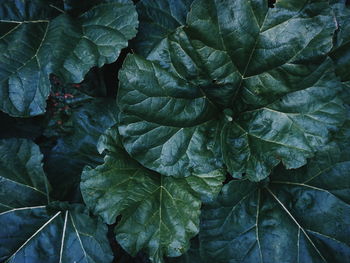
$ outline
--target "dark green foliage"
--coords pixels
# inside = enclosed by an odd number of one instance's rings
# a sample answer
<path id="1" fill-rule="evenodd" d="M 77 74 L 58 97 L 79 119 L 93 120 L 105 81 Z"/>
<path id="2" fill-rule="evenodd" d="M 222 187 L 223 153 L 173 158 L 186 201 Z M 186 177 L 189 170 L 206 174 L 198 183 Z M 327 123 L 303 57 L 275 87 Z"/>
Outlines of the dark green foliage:
<path id="1" fill-rule="evenodd" d="M 332 36 L 336 29 L 332 10 L 327 1 L 297 1 L 290 3 L 279 1 L 272 10 L 262 1 L 226 1 L 200 0 L 194 2 L 187 18 L 187 25 L 179 28 L 155 44 L 145 59 L 135 55 L 128 57 L 119 75 L 121 82 L 118 98 L 118 103 L 121 110 L 119 131 L 128 153 L 144 165 L 165 175 L 176 176 L 211 172 L 223 168 L 223 162 L 234 177 L 239 178 L 244 174 L 251 180 L 258 181 L 266 178 L 274 167 L 281 162 L 289 169 L 302 167 L 318 148 L 329 141 L 329 130 L 334 130 L 344 121 L 344 109 L 337 95 L 341 85 L 334 72 L 332 61 L 324 57 L 332 48 Z"/>
<path id="2" fill-rule="evenodd" d="M 1 2 L 0 9 L 1 18 L 0 59 L 1 63 L 0 72 L 0 97 L 1 103 L 0 108 L 7 113 L 14 116 L 32 116 L 44 113 L 46 104 L 45 100 L 49 94 L 49 74 L 54 73 L 67 82 L 81 82 L 91 67 L 96 66 L 102 67 L 105 63 L 110 63 L 116 60 L 122 48 L 127 47 L 127 41 L 136 35 L 137 15 L 134 7 L 130 1 L 126 0 L 102 1 L 77 17 L 67 14 L 49 2 L 40 0 L 28 1 L 18 1 L 6 0 Z"/>
<path id="3" fill-rule="evenodd" d="M 257 263 L 339 263 L 350 262 L 350 6 L 347 0 L 95 0 L 88 1 L 61 0 L 2 0 L 0 7 L 0 262 L 13 263 L 113 263 Z"/>
<path id="4" fill-rule="evenodd" d="M 98 219 L 91 216 L 84 206 L 79 204 L 71 205 L 61 202 L 51 202 L 49 192 L 50 186 L 43 170 L 41 161 L 43 157 L 39 150 L 39 147 L 32 142 L 25 139 L 9 139 L 0 141 L 1 162 L 0 167 L 0 221 L 2 226 L 0 232 L 1 245 L 0 250 L 0 262 L 11 262 L 16 263 L 28 261 L 37 262 L 87 262 L 106 263 L 111 261 L 111 251 L 106 237 L 107 227 Z"/>

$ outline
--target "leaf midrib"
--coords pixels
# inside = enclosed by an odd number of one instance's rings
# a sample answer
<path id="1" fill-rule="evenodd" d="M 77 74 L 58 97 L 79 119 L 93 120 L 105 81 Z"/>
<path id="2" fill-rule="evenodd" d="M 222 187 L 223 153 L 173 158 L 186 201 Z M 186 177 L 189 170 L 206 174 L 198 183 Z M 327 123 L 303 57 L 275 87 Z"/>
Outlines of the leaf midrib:
<path id="1" fill-rule="evenodd" d="M 6 263 L 7 263 L 20 251 L 37 235 L 47 226 L 59 215 L 61 214 L 61 211 L 59 211 L 47 221 L 32 235 L 12 254 L 5 262 Z M 37 207 L 40 208 L 42 207 Z"/>
<path id="2" fill-rule="evenodd" d="M 260 34 L 263 32 L 262 29 L 263 28 L 267 18 L 269 14 L 269 10 L 267 10 L 263 21 L 260 27 L 258 21 L 255 16 L 255 13 L 252 11 L 254 15 L 255 20 L 259 29 L 259 33 L 258 33 L 254 44 L 252 49 L 247 63 L 243 72 L 244 73 L 240 73 L 237 67 L 236 67 L 241 76 L 241 80 L 239 84 L 236 92 L 233 97 L 232 102 L 234 102 L 235 101 L 243 86 L 243 83 L 245 79 L 255 76 L 255 75 L 246 77 L 246 74 L 250 64 L 253 55 L 256 49 L 256 47 L 260 38 Z M 296 15 L 295 15 L 291 18 L 289 20 L 291 19 L 301 12 L 309 2 L 309 1 L 310 0 L 306 1 L 303 7 L 298 11 Z M 288 63 L 296 56 L 304 50 L 304 48 L 298 52 L 290 59 L 285 63 Z M 225 48 L 226 51 L 227 49 L 223 40 L 222 42 Z M 235 65 L 235 64 L 231 57 L 232 64 Z M 219 32 L 221 32 L 220 25 L 219 27 Z M 281 24 L 287 21 L 283 21 Z M 250 3 L 249 6 L 251 6 Z"/>
<path id="3" fill-rule="evenodd" d="M 304 229 L 292 214 L 278 198 L 267 186 L 266 188 L 265 188 L 268 192 L 282 208 L 303 233 L 317 253 L 321 258 L 323 261 L 327 263 L 327 261 L 324 257 L 320 251 L 314 243 L 310 237 L 307 232 L 307 229 Z M 298 238 L 298 242 L 299 244 L 299 240 Z"/>
<path id="4" fill-rule="evenodd" d="M 45 193 L 42 191 L 38 189 L 33 186 L 31 186 L 27 184 L 22 183 L 14 180 L 11 180 L 11 179 L 0 176 L 0 178 L 4 178 L 3 179 L 11 182 L 18 185 L 22 185 L 21 186 L 29 188 L 45 196 L 46 197 L 47 197 L 47 193 Z"/>
<path id="5" fill-rule="evenodd" d="M 20 21 L 14 20 L 0 20 L 0 23 L 8 23 L 23 24 L 38 23 L 49 23 L 50 21 L 51 20 L 47 20 L 43 19 L 44 20 L 24 20 Z"/>

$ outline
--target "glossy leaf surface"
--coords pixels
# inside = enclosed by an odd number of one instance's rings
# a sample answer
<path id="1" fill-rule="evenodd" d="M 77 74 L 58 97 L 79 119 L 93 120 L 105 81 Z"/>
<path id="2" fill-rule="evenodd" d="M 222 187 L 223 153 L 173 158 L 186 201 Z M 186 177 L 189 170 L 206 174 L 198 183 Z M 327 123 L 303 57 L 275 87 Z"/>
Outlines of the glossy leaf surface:
<path id="1" fill-rule="evenodd" d="M 220 190 L 223 177 L 218 174 L 209 174 L 204 177 L 193 177 L 188 179 L 168 177 L 155 173 L 143 167 L 135 161 L 131 159 L 125 151 L 119 147 L 117 129 L 113 128 L 100 142 L 100 150 L 106 149 L 108 153 L 105 158 L 105 163 L 93 169 L 88 167 L 83 171 L 81 187 L 85 203 L 96 213 L 102 216 L 107 224 L 113 224 L 119 214 L 123 217 L 117 225 L 115 231 L 117 240 L 125 250 L 134 255 L 141 250 L 145 251 L 153 262 L 163 262 L 163 256 L 175 257 L 185 252 L 189 247 L 189 239 L 198 233 L 199 220 L 201 201 L 201 196 L 206 197 L 214 196 Z"/>
<path id="2" fill-rule="evenodd" d="M 49 189 L 41 162 L 43 158 L 38 146 L 28 140 L 22 139 L 6 139 L 0 140 L 0 212 L 25 206 L 44 205 L 48 203 L 48 193 Z"/>
<path id="3" fill-rule="evenodd" d="M 167 72 L 155 64 L 136 56 L 128 56 L 125 62 L 120 76 L 122 83 L 118 94 L 119 98 L 119 105 L 121 110 L 119 131 L 124 138 L 123 143 L 129 153 L 147 167 L 162 172 L 166 175 L 179 176 L 186 176 L 192 174 L 202 174 L 222 171 L 220 158 L 215 154 L 218 146 L 216 142 L 220 131 L 219 124 L 212 120 L 218 113 L 216 107 L 205 98 L 198 88 Z"/>
<path id="4" fill-rule="evenodd" d="M 270 181 L 260 185 L 251 183 L 247 181 L 233 181 L 224 187 L 217 201 L 209 204 L 204 208 L 200 236 L 202 257 L 210 262 L 255 262 L 342 262 L 350 257 L 349 221 L 350 223 L 350 183 L 349 176 L 350 166 L 348 138 L 349 126 L 348 122 L 337 136 L 338 144 L 334 143 L 323 148 L 307 166 L 294 171 L 287 171 L 280 167 L 274 171 Z"/>
<path id="5" fill-rule="evenodd" d="M 137 7 L 137 11 L 139 15 L 139 20 L 140 22 L 137 35 L 133 45 L 137 53 L 146 56 L 165 38 L 170 34 L 176 30 L 176 28 L 186 23 L 186 18 L 191 6 L 193 0 L 164 0 L 160 1 L 148 0 L 138 1 Z"/>
<path id="6" fill-rule="evenodd" d="M 0 223 L 9 227 L 2 227 L 0 231 L 1 244 L 0 249 L 0 258 L 1 262 L 11 263 L 34 262 L 49 262 L 47 263 L 67 262 L 110 263 L 112 259 L 109 244 L 105 236 L 108 228 L 99 220 L 90 217 L 88 213 L 82 205 L 74 205 L 68 206 L 64 204 L 65 210 L 58 211 L 48 210 L 45 206 L 23 207 L 0 213 Z"/>
<path id="7" fill-rule="evenodd" d="M 185 27 L 180 27 L 153 47 L 145 59 L 135 55 L 128 56 L 119 77 L 121 81 L 118 100 L 121 111 L 119 129 L 123 144 L 130 155 L 148 168 L 169 176 L 186 176 L 220 171 L 224 163 L 232 175 L 239 178 L 244 174 L 255 182 L 267 177 L 273 168 L 281 162 L 289 169 L 303 166 L 319 147 L 329 141 L 329 130 L 334 130 L 344 121 L 344 107 L 337 97 L 341 84 L 335 75 L 331 59 L 323 57 L 332 49 L 332 36 L 337 28 L 328 1 L 278 1 L 274 8 L 268 8 L 268 1 L 229 1 L 197 0 L 192 4 Z"/>
<path id="8" fill-rule="evenodd" d="M 121 49 L 127 46 L 127 41 L 136 35 L 137 19 L 137 13 L 131 1 L 123 0 L 107 1 L 93 7 L 88 11 L 76 17 L 64 13 L 49 3 L 41 0 L 29 1 L 17 1 L 7 0 L 1 2 L 0 7 L 1 18 L 0 23 L 0 100 L 0 109 L 13 116 L 31 116 L 45 113 L 46 100 L 49 94 L 49 74 L 54 73 L 67 82 L 80 82 L 91 67 L 113 62 L 117 59 Z"/>
<path id="9" fill-rule="evenodd" d="M 112 259 L 109 244 L 106 236 L 107 228 L 99 219 L 91 217 L 83 205 L 70 205 L 66 203 L 54 202 L 49 204 L 48 184 L 42 168 L 42 156 L 37 145 L 26 139 L 9 139 L 0 141 L 1 162 L 0 167 L 0 225 L 0 261 L 8 263 L 37 262 L 55 263 L 62 262 L 110 263 Z"/>

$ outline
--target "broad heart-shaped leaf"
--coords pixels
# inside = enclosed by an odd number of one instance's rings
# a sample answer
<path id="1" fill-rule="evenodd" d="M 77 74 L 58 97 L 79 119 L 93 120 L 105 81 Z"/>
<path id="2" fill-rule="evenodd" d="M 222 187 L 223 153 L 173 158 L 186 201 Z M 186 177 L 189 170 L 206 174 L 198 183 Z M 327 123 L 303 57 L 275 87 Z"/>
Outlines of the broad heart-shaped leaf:
<path id="1" fill-rule="evenodd" d="M 129 55 L 124 63 L 123 68 L 119 75 L 121 83 L 118 93 L 118 105 L 121 111 L 118 130 L 123 137 L 123 143 L 129 154 L 147 167 L 155 170 L 165 175 L 178 176 L 187 176 L 191 174 L 200 175 L 219 172 L 224 173 L 220 156 L 217 152 L 220 129 L 219 124 L 215 119 L 218 114 L 216 107 L 212 104 L 198 88 L 172 74 L 168 73 L 155 64 L 134 55 Z"/>
<path id="2" fill-rule="evenodd" d="M 288 94 L 279 100 L 264 107 L 254 110 L 247 111 L 240 114 L 236 120 L 224 126 L 222 134 L 222 149 L 225 162 L 231 174 L 238 177 L 240 173 L 246 172 L 249 179 L 254 181 L 258 181 L 266 177 L 271 171 L 281 160 L 287 169 L 300 167 L 306 164 L 306 158 L 313 156 L 313 152 L 319 147 L 327 143 L 329 137 L 328 133 L 343 121 L 346 115 L 345 109 L 340 98 L 335 97 L 337 90 L 341 85 L 335 78 L 333 71 L 328 71 L 329 63 L 325 63 L 317 69 L 323 71 L 323 76 L 316 81 L 311 88 Z"/>
<path id="3" fill-rule="evenodd" d="M 0 262 L 12 263 L 35 262 L 41 263 L 74 262 L 99 263 L 111 263 L 112 255 L 106 235 L 108 229 L 99 219 L 91 217 L 84 206 L 57 202 L 48 204 L 48 184 L 41 165 L 42 156 L 38 147 L 33 142 L 23 139 L 0 140 L 0 226 Z"/>
<path id="4" fill-rule="evenodd" d="M 185 176 L 215 171 L 223 167 L 222 158 L 230 173 L 237 178 L 246 173 L 251 180 L 257 181 L 267 177 L 273 167 L 282 161 L 287 168 L 298 168 L 306 163 L 306 159 L 312 156 L 318 147 L 323 145 L 329 139 L 329 129 L 334 129 L 343 122 L 344 108 L 337 95 L 341 85 L 334 73 L 332 60 L 321 58 L 332 49 L 332 36 L 336 28 L 332 11 L 327 1 L 278 1 L 274 8 L 268 8 L 268 1 L 229 1 L 197 0 L 192 5 L 187 18 L 187 26 L 181 27 L 154 47 L 145 60 L 135 55 L 127 57 L 123 69 L 119 72 L 120 84 L 118 100 L 121 111 L 119 129 L 123 144 L 130 155 L 148 168 L 165 175 L 176 176 Z"/>
<path id="5" fill-rule="evenodd" d="M 39 147 L 30 141 L 23 139 L 4 139 L 0 141 L 0 212 L 25 206 L 44 205 L 48 203 L 48 194 L 49 188 L 41 163 L 43 156 L 40 152 Z"/>
<path id="6" fill-rule="evenodd" d="M 19 208 L 0 213 L 0 221 L 2 226 L 0 230 L 0 261 L 6 263 L 41 262 L 53 263 L 62 262 L 110 263 L 113 258 L 106 235 L 107 233 L 107 226 L 100 220 L 91 217 L 85 207 L 79 204 L 69 205 L 60 202 L 57 206 L 61 206 L 63 210 L 53 210 L 44 206 L 24 207 Z"/>
<path id="7" fill-rule="evenodd" d="M 119 105 L 121 109 L 119 130 L 123 138 L 123 143 L 129 154 L 147 167 L 167 175 L 181 175 L 200 174 L 219 170 L 222 166 L 221 153 L 231 174 L 238 177 L 246 172 L 250 179 L 257 181 L 266 177 L 272 168 L 282 161 L 289 168 L 296 168 L 305 164 L 307 158 L 312 156 L 316 148 L 324 144 L 328 139 L 328 131 L 341 123 L 344 117 L 344 108 L 340 99 L 335 96 L 341 86 L 334 74 L 331 61 L 327 59 L 319 66 L 286 66 L 283 70 L 288 70 L 295 75 L 285 76 L 281 72 L 279 81 L 272 78 L 267 80 L 266 88 L 260 87 L 266 93 L 268 87 L 283 87 L 283 91 L 276 91 L 275 102 L 263 103 L 267 106 L 242 111 L 225 123 L 220 115 L 220 111 L 204 93 L 201 88 L 173 74 L 167 72 L 155 63 L 147 61 L 135 55 L 127 58 L 120 74 L 121 83 L 119 93 Z M 222 145 L 220 150 L 220 135 Z M 288 90 L 290 94 L 283 94 Z"/>
<path id="8" fill-rule="evenodd" d="M 335 62 L 336 66 L 336 71 L 343 81 L 350 81 L 350 74 L 349 70 L 350 64 L 350 8 L 345 5 L 345 3 L 337 3 L 332 6 L 335 13 L 338 25 L 338 29 L 335 40 L 335 44 L 334 48 L 331 53 L 331 56 Z"/>
<path id="9" fill-rule="evenodd" d="M 283 262 L 287 263 L 302 262 L 308 263 L 323 262 L 342 263 L 350 258 L 350 163 L 350 154 L 348 145 L 349 137 L 349 123 L 344 126 L 339 141 L 339 146 L 332 144 L 323 148 L 307 166 L 291 172 L 280 167 L 273 174 L 270 181 L 265 186 L 251 183 L 247 181 L 232 181 L 224 187 L 217 200 L 205 206 L 203 213 L 200 235 L 202 257 L 209 262 L 265 262 L 276 263 Z"/>
<path id="10" fill-rule="evenodd" d="M 117 128 L 113 127 L 101 140 L 99 146 L 100 150 L 106 149 L 107 153 L 104 164 L 99 166 L 94 169 L 86 167 L 82 175 L 81 189 L 85 203 L 97 214 L 101 215 L 108 224 L 114 223 L 118 215 L 122 216 L 115 229 L 117 242 L 129 253 L 133 255 L 142 250 L 148 254 L 152 262 L 163 262 L 163 256 L 173 257 L 179 256 L 189 248 L 189 239 L 197 234 L 198 230 L 201 201 L 201 197 L 214 197 L 220 189 L 224 178 L 219 174 L 208 174 L 204 176 L 194 176 L 186 178 L 177 178 L 164 176 L 153 172 L 143 167 L 134 160 L 121 148 Z"/>
<path id="11" fill-rule="evenodd" d="M 133 44 L 133 49 L 139 54 L 146 56 L 152 51 L 154 47 L 158 45 L 163 39 L 176 30 L 176 28 L 186 23 L 186 18 L 193 0 L 164 0 L 160 1 L 148 0 L 138 1 L 137 10 L 139 17 L 139 30 Z"/>
<path id="12" fill-rule="evenodd" d="M 120 0 L 108 1 L 95 6 L 78 17 L 72 17 L 65 13 L 58 15 L 55 8 L 41 0 L 31 1 L 21 1 L 3 0 L 0 5 L 1 18 L 0 23 L 0 109 L 13 116 L 31 116 L 45 113 L 46 101 L 49 94 L 49 74 L 54 73 L 67 82 L 80 82 L 91 67 L 96 66 L 100 67 L 106 63 L 110 63 L 116 60 L 122 48 L 126 47 L 129 39 L 136 35 L 137 15 L 135 8 L 132 2 L 128 0 Z"/>

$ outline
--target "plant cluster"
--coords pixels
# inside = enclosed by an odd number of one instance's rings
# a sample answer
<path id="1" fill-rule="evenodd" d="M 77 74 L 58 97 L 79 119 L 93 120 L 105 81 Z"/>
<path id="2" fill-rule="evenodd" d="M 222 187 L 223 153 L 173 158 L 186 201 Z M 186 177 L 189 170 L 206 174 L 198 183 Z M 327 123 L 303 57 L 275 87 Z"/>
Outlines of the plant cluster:
<path id="1" fill-rule="evenodd" d="M 0 5 L 0 249 L 0 262 L 13 263 L 33 262 L 37 263 L 186 262 L 249 263 L 350 262 L 350 3 L 344 0 L 145 0 L 138 1 L 124 0 L 1 0 Z"/>

